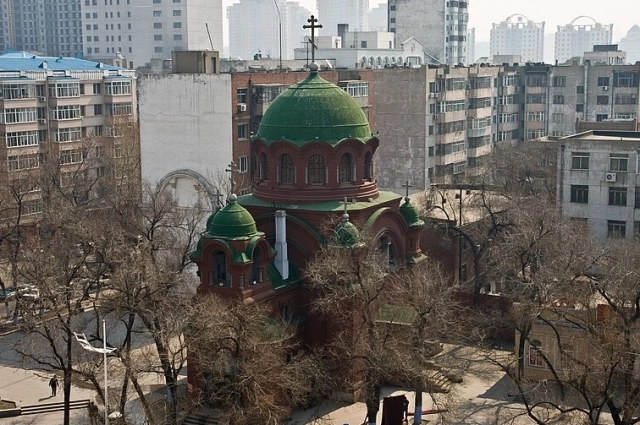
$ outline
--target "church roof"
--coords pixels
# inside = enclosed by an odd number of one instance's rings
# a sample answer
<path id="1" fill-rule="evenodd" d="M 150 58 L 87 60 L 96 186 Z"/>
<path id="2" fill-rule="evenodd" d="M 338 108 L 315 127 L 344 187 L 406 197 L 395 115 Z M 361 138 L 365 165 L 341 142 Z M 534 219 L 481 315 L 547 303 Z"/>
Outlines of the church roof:
<path id="1" fill-rule="evenodd" d="M 334 145 L 345 139 L 357 139 L 365 142 L 373 137 L 365 114 L 348 93 L 319 76 L 315 65 L 306 79 L 290 87 L 286 91 L 279 95 L 269 107 L 261 121 L 256 137 L 268 144 L 278 140 L 287 140 L 299 145 L 318 140 Z"/>
<path id="2" fill-rule="evenodd" d="M 236 202 L 237 196 L 233 194 L 229 197 L 229 203 L 223 208 L 213 215 L 208 225 L 206 236 L 212 238 L 223 238 L 227 239 L 246 238 L 253 236 L 258 232 L 253 216 L 242 206 Z"/>
<path id="3" fill-rule="evenodd" d="M 420 227 L 424 226 L 424 221 L 420 219 L 418 211 L 410 202 L 409 198 L 407 196 L 404 203 L 400 206 L 399 211 L 403 216 L 410 227 Z"/>

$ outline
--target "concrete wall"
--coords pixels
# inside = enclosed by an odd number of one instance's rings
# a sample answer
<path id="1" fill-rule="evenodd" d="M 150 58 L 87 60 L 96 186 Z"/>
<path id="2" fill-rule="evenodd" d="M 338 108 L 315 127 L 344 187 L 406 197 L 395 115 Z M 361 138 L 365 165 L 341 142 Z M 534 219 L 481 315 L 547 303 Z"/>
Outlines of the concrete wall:
<path id="1" fill-rule="evenodd" d="M 139 83 L 139 107 L 141 150 L 142 179 L 153 185 L 157 184 L 169 174 L 178 170 L 189 170 L 209 180 L 214 174 L 222 172 L 232 159 L 231 90 L 231 75 L 174 74 L 172 75 L 144 77 Z M 187 192 L 192 188 L 201 190 L 203 186 L 190 177 L 178 177 L 174 185 L 180 189 L 173 193 L 180 201 L 181 205 L 185 205 L 193 201 L 199 194 Z M 191 179 L 193 184 L 188 184 L 181 179 Z"/>
<path id="2" fill-rule="evenodd" d="M 377 151 L 376 172 L 379 187 L 403 193 L 402 184 L 408 179 L 416 190 L 425 186 L 427 147 L 426 107 L 425 68 L 420 69 L 400 69 L 375 71 L 373 78 L 375 126 L 372 131 L 379 132 L 380 146 Z"/>

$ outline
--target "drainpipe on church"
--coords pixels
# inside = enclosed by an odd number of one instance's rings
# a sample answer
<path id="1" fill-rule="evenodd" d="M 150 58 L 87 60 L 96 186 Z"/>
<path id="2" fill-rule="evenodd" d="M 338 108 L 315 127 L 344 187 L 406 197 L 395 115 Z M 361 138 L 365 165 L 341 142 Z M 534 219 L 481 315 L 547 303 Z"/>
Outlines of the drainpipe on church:
<path id="1" fill-rule="evenodd" d="M 284 280 L 288 279 L 289 273 L 286 236 L 286 212 L 282 210 L 277 210 L 275 214 L 276 241 L 275 246 L 277 253 L 275 260 L 276 267 Z"/>

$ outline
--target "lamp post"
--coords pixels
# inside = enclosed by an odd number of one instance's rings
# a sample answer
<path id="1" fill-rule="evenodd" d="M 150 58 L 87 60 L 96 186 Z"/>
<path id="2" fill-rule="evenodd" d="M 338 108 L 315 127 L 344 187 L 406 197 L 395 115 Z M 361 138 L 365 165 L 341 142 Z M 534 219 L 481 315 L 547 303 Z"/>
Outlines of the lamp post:
<path id="1" fill-rule="evenodd" d="M 110 354 L 116 350 L 116 348 L 107 348 L 106 337 L 106 323 L 104 319 L 102 320 L 103 334 L 103 348 L 97 348 L 92 346 L 87 339 L 84 333 L 80 334 L 74 332 L 74 336 L 83 349 L 94 352 L 103 354 L 104 372 L 104 389 L 105 411 L 105 425 L 109 425 L 108 406 L 108 381 L 107 354 Z"/>
<path id="2" fill-rule="evenodd" d="M 282 28 L 281 15 L 278 3 L 278 0 L 273 0 L 277 10 L 278 15 L 279 27 L 279 66 L 281 72 L 282 70 Z"/>

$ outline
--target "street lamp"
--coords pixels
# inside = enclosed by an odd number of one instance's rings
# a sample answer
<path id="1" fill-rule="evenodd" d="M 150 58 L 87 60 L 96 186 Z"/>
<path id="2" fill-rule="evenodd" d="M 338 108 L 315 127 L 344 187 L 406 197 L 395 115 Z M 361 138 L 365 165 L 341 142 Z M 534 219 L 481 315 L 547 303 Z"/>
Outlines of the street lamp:
<path id="1" fill-rule="evenodd" d="M 282 70 L 282 28 L 281 15 L 279 7 L 277 0 L 273 0 L 277 10 L 279 23 L 279 66 L 281 72 Z"/>
<path id="2" fill-rule="evenodd" d="M 108 404 L 108 394 L 107 355 L 112 353 L 117 349 L 111 347 L 107 348 L 106 337 L 106 324 L 104 319 L 102 320 L 103 334 L 103 348 L 97 348 L 92 346 L 87 339 L 84 333 L 80 334 L 74 332 L 74 336 L 83 349 L 94 352 L 103 354 L 104 370 L 104 389 L 105 411 L 105 425 L 109 425 Z"/>

